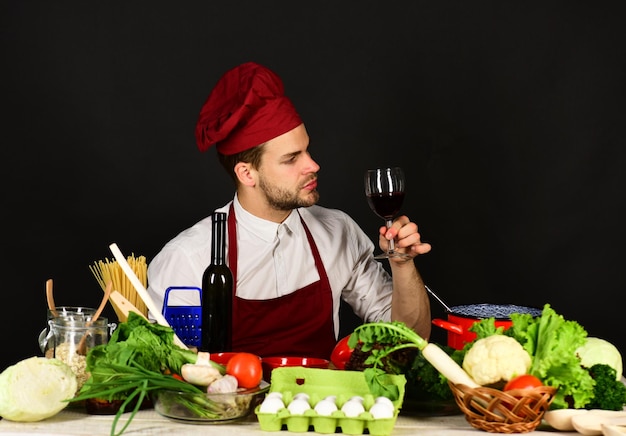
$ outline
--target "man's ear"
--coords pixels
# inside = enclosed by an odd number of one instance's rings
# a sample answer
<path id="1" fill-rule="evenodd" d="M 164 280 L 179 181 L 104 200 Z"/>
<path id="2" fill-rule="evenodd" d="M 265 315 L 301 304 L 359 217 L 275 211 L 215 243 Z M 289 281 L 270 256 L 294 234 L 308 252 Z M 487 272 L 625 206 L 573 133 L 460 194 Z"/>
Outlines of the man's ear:
<path id="1" fill-rule="evenodd" d="M 255 178 L 256 172 L 254 171 L 249 163 L 242 162 L 238 162 L 234 168 L 234 172 L 238 180 L 242 185 L 252 187 L 256 185 L 256 180 Z"/>

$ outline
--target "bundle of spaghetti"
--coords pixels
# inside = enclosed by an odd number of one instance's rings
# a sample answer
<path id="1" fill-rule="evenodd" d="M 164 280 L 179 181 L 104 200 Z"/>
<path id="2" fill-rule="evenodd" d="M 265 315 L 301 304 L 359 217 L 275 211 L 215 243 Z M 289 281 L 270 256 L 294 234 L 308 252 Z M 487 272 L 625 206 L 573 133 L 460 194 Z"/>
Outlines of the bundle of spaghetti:
<path id="1" fill-rule="evenodd" d="M 106 285 L 110 280 L 113 284 L 113 290 L 116 290 L 130 302 L 146 316 L 148 315 L 148 311 L 147 307 L 126 275 L 116 260 L 110 260 L 106 258 L 103 260 L 97 261 L 90 265 L 90 269 L 104 292 Z M 140 256 L 135 258 L 134 253 L 127 257 L 127 262 L 143 286 L 147 288 L 147 264 L 145 256 Z"/>

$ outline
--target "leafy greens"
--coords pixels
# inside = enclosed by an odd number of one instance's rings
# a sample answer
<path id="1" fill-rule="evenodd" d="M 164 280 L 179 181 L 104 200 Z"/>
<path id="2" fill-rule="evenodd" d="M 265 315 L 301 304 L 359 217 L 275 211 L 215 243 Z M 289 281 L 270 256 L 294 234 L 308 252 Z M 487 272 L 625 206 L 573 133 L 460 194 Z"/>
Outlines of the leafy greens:
<path id="1" fill-rule="evenodd" d="M 578 322 L 566 319 L 555 311 L 549 304 L 545 304 L 540 317 L 534 317 L 529 314 L 514 313 L 510 316 L 512 323 L 511 327 L 505 330 L 501 327 L 495 329 L 494 318 L 481 319 L 469 329 L 477 334 L 476 340 L 494 334 L 503 334 L 515 338 L 526 350 L 531 355 L 532 363 L 529 373 L 539 378 L 545 385 L 557 387 L 557 393 L 551 405 L 551 409 L 568 408 L 584 408 L 593 400 L 595 383 L 587 368 L 583 367 L 576 353 L 577 348 L 585 343 L 587 336 L 587 332 Z M 470 342 L 465 348 L 472 347 Z"/>
<path id="2" fill-rule="evenodd" d="M 130 312 L 127 321 L 118 325 L 107 344 L 96 346 L 89 351 L 86 357 L 86 371 L 90 373 L 90 377 L 76 396 L 71 401 L 75 402 L 91 399 L 97 399 L 110 401 L 123 400 L 114 420 L 111 431 L 112 436 L 122 434 L 128 426 L 150 392 L 159 389 L 168 389 L 186 392 L 202 392 L 199 388 L 168 375 L 172 373 L 179 374 L 181 366 L 186 363 L 195 363 L 198 355 L 190 350 L 184 349 L 174 344 L 174 331 L 169 327 L 151 323 L 134 312 Z M 133 407 L 132 413 L 119 433 L 115 433 L 117 424 L 127 407 Z"/>

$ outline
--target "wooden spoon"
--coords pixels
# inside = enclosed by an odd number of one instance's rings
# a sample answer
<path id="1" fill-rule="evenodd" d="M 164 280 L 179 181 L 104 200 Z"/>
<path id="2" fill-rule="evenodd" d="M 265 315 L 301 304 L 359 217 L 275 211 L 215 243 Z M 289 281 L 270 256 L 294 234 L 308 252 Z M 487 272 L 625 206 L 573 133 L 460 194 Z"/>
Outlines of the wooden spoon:
<path id="1" fill-rule="evenodd" d="M 106 286 L 103 298 L 99 306 L 94 314 L 91 318 L 85 325 L 85 327 L 89 327 L 98 319 L 106 304 L 112 291 L 112 281 L 109 281 Z M 86 340 L 89 332 L 86 332 L 81 339 L 77 346 L 77 354 L 86 355 Z"/>
<path id="2" fill-rule="evenodd" d="M 53 280 L 49 278 L 46 282 L 46 295 L 48 307 L 51 313 L 54 317 L 58 317 L 58 314 L 56 310 L 56 306 L 54 302 L 53 293 Z"/>
<path id="3" fill-rule="evenodd" d="M 156 305 L 139 279 L 116 244 L 112 242 L 109 247 L 123 271 L 148 309 L 152 314 L 159 325 L 171 327 L 168 322 L 162 314 L 160 310 Z M 182 342 L 182 341 L 174 331 L 174 343 L 185 350 L 190 348 Z"/>
<path id="4" fill-rule="evenodd" d="M 129 312 L 134 312 L 138 315 L 147 320 L 146 316 L 136 307 L 118 291 L 113 291 L 110 296 L 109 300 L 115 311 L 118 317 L 119 322 L 126 322 L 128 318 Z"/>

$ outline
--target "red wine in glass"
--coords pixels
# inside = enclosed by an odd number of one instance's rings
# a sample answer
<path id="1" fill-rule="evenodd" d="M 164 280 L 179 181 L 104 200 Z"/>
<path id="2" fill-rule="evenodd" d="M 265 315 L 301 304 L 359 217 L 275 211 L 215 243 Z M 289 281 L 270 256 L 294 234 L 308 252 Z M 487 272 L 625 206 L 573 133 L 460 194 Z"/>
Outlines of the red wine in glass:
<path id="1" fill-rule="evenodd" d="M 405 196 L 404 192 L 394 192 L 390 193 L 374 193 L 367 195 L 368 204 L 373 211 L 380 217 L 385 220 L 392 220 L 398 213 L 403 202 Z"/>
<path id="2" fill-rule="evenodd" d="M 385 220 L 387 227 L 391 227 L 394 217 L 398 214 L 404 199 L 405 191 L 405 183 L 404 174 L 401 168 L 397 167 L 387 167 L 367 170 L 365 174 L 365 191 L 367 200 L 370 207 L 378 216 Z M 411 257 L 403 253 L 397 252 L 394 248 L 394 241 L 390 240 L 387 252 L 374 257 L 377 259 L 382 259 L 396 257 Z"/>

